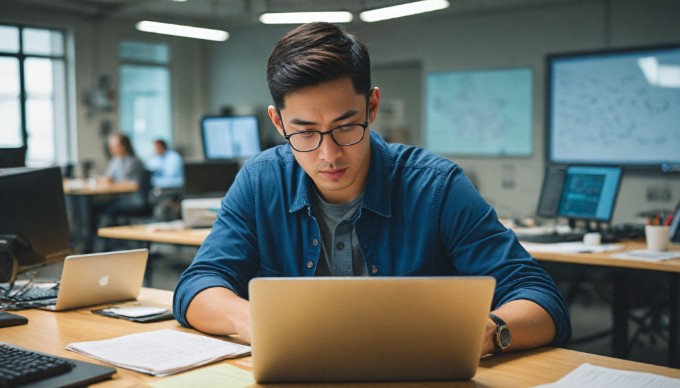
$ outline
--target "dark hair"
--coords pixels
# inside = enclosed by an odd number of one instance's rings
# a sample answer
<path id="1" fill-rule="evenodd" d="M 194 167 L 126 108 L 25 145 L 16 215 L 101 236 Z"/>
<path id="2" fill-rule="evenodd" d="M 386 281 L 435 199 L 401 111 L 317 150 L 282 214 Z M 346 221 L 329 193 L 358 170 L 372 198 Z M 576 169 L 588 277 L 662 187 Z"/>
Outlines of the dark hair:
<path id="1" fill-rule="evenodd" d="M 304 88 L 350 76 L 356 92 L 369 96 L 371 84 L 370 69 L 370 60 L 367 48 L 358 38 L 329 23 L 316 22 L 302 25 L 290 31 L 277 42 L 270 55 L 267 67 L 267 82 L 276 108 L 282 109 L 285 95 Z"/>
<path id="2" fill-rule="evenodd" d="M 125 151 L 127 155 L 135 156 L 135 152 L 132 146 L 130 138 L 126 135 L 121 133 L 118 133 L 113 135 L 113 137 L 117 138 L 121 144 Z"/>
<path id="3" fill-rule="evenodd" d="M 159 145 L 165 150 L 167 150 L 168 149 L 167 144 L 163 139 L 157 139 L 156 138 L 155 143 Z"/>

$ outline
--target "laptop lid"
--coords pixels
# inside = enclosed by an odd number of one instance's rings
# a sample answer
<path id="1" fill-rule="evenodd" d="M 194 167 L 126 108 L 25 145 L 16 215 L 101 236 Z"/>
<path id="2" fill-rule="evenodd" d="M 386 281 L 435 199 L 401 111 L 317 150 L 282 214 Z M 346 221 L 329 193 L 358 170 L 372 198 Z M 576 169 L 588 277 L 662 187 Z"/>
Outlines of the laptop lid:
<path id="1" fill-rule="evenodd" d="M 474 376 L 479 362 L 487 315 L 490 310 L 496 280 L 490 277 L 350 278 L 256 278 L 249 283 L 251 318 L 251 339 L 254 379 L 259 382 L 410 381 L 469 379 Z"/>
<path id="2" fill-rule="evenodd" d="M 148 249 L 131 250 L 69 256 L 65 259 L 56 304 L 47 308 L 51 310 L 58 311 L 120 301 L 136 299 L 142 286 L 148 255 Z"/>

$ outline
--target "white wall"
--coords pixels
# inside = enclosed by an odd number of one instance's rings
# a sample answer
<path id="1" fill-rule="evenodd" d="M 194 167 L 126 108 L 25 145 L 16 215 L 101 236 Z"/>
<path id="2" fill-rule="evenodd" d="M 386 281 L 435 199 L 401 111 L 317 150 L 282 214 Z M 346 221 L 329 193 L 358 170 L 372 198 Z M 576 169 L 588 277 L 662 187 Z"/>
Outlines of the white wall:
<path id="1" fill-rule="evenodd" d="M 134 21 L 102 18 L 75 12 L 66 12 L 9 2 L 0 7 L 0 21 L 66 29 L 76 60 L 70 63 L 73 71 L 67 75 L 74 75 L 74 102 L 72 119 L 69 125 L 75 136 L 76 149 L 73 156 L 79 161 L 90 160 L 95 162 L 95 172 L 102 173 L 107 163 L 104 146 L 104 140 L 99 133 L 103 121 L 109 121 L 113 131 L 118 130 L 118 116 L 116 108 L 111 113 L 101 112 L 93 113 L 84 103 L 85 96 L 96 84 L 99 77 L 105 74 L 110 76 L 112 85 L 118 90 L 118 45 L 121 40 L 128 39 L 155 43 L 160 42 L 169 44 L 171 55 L 171 71 L 172 115 L 174 143 L 190 157 L 201 155 L 199 121 L 205 109 L 208 86 L 206 69 L 210 44 L 192 39 L 176 38 L 139 32 L 134 29 Z"/>
<path id="2" fill-rule="evenodd" d="M 534 69 L 534 134 L 533 143 L 534 153 L 531 158 L 454 158 L 457 162 L 475 177 L 481 192 L 503 216 L 516 217 L 533 215 L 536 207 L 544 168 L 544 54 L 592 49 L 673 43 L 680 41 L 680 2 L 671 0 L 616 0 L 612 1 L 588 1 L 442 17 L 435 14 L 370 24 L 359 22 L 346 27 L 355 32 L 367 43 L 374 64 L 383 67 L 395 63 L 422 63 L 424 74 L 429 71 L 530 66 Z M 248 105 L 262 110 L 271 102 L 266 86 L 265 73 L 267 57 L 274 43 L 289 27 L 262 26 L 234 32 L 229 41 L 214 47 L 211 60 L 211 77 L 210 105 L 214 110 L 223 105 Z M 665 176 L 638 176 L 627 174 L 624 179 L 615 213 L 615 222 L 635 222 L 637 211 L 657 208 L 672 208 L 680 198 L 680 178 Z M 664 202 L 647 202 L 646 193 L 649 186 L 666 188 L 671 191 L 671 200 Z M 420 144 L 420 128 L 414 128 L 411 136 L 414 144 Z M 391 85 L 378 85 L 387 90 Z M 275 131 L 268 122 L 269 131 Z"/>

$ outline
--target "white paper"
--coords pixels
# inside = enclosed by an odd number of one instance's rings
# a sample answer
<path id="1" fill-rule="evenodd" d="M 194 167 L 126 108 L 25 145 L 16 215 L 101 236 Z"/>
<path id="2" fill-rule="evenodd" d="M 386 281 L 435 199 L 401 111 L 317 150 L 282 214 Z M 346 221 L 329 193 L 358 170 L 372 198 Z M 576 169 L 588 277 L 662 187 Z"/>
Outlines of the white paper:
<path id="1" fill-rule="evenodd" d="M 204 336 L 170 329 L 161 330 L 134 334 L 107 340 L 73 343 L 67 345 L 66 349 L 124 368 L 150 374 L 156 376 L 165 376 L 180 372 L 223 359 L 244 356 L 250 354 L 250 347 Z"/>
<path id="2" fill-rule="evenodd" d="M 680 385 L 680 379 L 671 378 L 654 374 L 641 372 L 626 371 L 596 366 L 585 363 L 554 383 L 538 386 L 534 388 L 570 388 L 574 387 L 587 388 L 643 388 L 647 387 L 652 388 L 678 388 Z"/>
<path id="3" fill-rule="evenodd" d="M 112 313 L 122 316 L 134 318 L 155 315 L 168 311 L 167 309 L 155 307 L 141 306 L 134 306 L 132 307 L 124 307 L 112 308 L 104 309 L 105 312 Z"/>
<path id="4" fill-rule="evenodd" d="M 522 244 L 527 250 L 535 252 L 573 253 L 599 253 L 624 249 L 622 245 L 618 244 L 587 245 L 582 242 L 570 242 L 546 244 L 540 243 L 527 243 L 523 242 Z"/>
<path id="5" fill-rule="evenodd" d="M 680 252 L 676 251 L 670 252 L 661 252 L 645 250 L 634 250 L 620 253 L 612 256 L 612 257 L 616 258 L 634 260 L 641 260 L 657 262 L 660 261 L 678 258 L 680 258 Z"/>

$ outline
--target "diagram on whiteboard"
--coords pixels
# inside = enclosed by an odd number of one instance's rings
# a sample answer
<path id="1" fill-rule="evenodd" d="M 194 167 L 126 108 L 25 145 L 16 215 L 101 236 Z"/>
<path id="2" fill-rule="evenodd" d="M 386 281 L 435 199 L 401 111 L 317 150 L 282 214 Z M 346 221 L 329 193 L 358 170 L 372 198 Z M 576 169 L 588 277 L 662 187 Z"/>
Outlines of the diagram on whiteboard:
<path id="1" fill-rule="evenodd" d="M 443 154 L 494 156 L 530 156 L 532 151 L 532 71 L 527 68 L 518 69 L 432 73 L 427 76 L 426 93 L 426 147 L 432 151 Z"/>
<path id="2" fill-rule="evenodd" d="M 553 161 L 564 161 L 585 160 L 595 162 L 606 162 L 614 160 L 636 163 L 677 160 L 680 147 L 680 133 L 678 125 L 680 117 L 680 61 L 675 57 L 675 67 L 665 66 L 677 73 L 677 85 L 654 81 L 665 67 L 656 63 L 656 58 L 638 58 L 632 56 L 606 61 L 574 61 L 566 60 L 553 66 L 551 105 L 551 156 Z M 645 71 L 652 66 L 654 71 Z"/>

